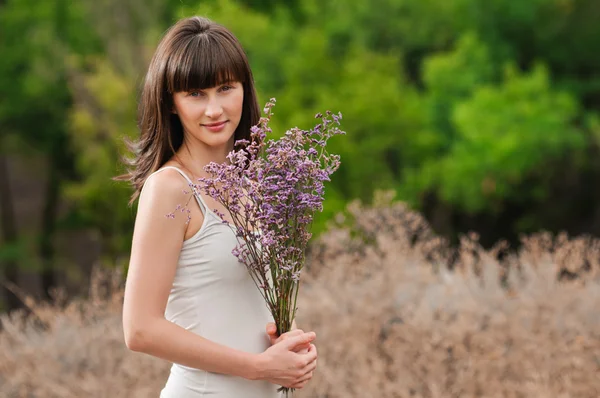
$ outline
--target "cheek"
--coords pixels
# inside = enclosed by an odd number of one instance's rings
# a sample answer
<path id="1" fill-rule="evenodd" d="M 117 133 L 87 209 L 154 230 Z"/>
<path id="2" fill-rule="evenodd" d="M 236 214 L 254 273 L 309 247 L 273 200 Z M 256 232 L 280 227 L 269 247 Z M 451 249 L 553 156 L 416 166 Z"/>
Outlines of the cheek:
<path id="1" fill-rule="evenodd" d="M 241 91 L 230 97 L 230 108 L 233 113 L 238 114 L 241 118 L 241 115 L 243 107 L 243 102 L 244 96 L 242 91 L 240 90 Z"/>
<path id="2" fill-rule="evenodd" d="M 202 109 L 197 104 L 182 102 L 177 108 L 177 112 L 182 122 L 189 120 L 193 120 L 197 119 L 200 114 L 202 113 Z"/>

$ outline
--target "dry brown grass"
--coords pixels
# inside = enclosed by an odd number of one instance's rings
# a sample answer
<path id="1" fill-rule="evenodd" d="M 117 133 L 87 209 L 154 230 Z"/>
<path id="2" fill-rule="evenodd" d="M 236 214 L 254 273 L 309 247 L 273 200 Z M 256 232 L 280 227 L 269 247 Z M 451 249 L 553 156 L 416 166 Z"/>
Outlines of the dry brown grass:
<path id="1" fill-rule="evenodd" d="M 96 271 L 90 291 L 90 299 L 85 301 L 79 300 L 67 303 L 58 295 L 55 305 L 27 302 L 33 313 L 26 319 L 20 314 L 3 315 L 0 319 L 4 328 L 0 335 L 0 397 L 36 397 L 66 398 L 93 397 L 120 398 L 157 396 L 169 369 L 168 364 L 150 357 L 128 351 L 124 344 L 121 322 L 122 290 L 121 274 Z"/>
<path id="2" fill-rule="evenodd" d="M 572 238 L 542 234 L 525 238 L 522 251 L 496 259 L 505 246 L 501 244 L 487 252 L 477 245 L 476 236 L 465 237 L 455 256 L 442 240 L 434 236 L 423 219 L 400 204 L 389 205 L 384 196 L 379 205 L 366 209 L 353 203 L 346 227 L 334 227 L 312 247 L 300 296 L 298 325 L 318 332 L 319 370 L 309 385 L 297 397 L 432 397 L 600 397 L 600 241 L 585 237 Z M 166 378 L 169 364 L 125 350 L 120 322 L 121 290 L 117 283 L 105 293 L 98 292 L 98 281 L 91 301 L 73 302 L 63 308 L 33 304 L 36 317 L 26 322 L 17 316 L 2 318 L 5 329 L 0 335 L 0 397 L 155 397 Z M 455 258 L 449 272 L 447 258 Z"/>

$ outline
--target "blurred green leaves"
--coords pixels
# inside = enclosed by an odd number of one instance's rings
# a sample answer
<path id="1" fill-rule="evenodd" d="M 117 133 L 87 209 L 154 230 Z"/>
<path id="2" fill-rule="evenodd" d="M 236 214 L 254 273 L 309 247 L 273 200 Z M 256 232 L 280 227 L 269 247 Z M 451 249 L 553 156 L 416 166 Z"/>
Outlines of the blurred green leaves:
<path id="1" fill-rule="evenodd" d="M 583 147 L 586 141 L 581 131 L 574 127 L 574 122 L 580 110 L 575 98 L 571 94 L 553 89 L 547 68 L 540 64 L 528 73 L 521 72 L 512 64 L 504 65 L 500 79 L 499 73 L 491 62 L 488 48 L 470 32 L 458 39 L 455 50 L 432 56 L 425 60 L 423 74 L 430 111 L 431 128 L 438 132 L 438 140 L 427 140 L 438 145 L 423 146 L 420 155 L 423 162 L 423 169 L 409 172 L 409 182 L 419 185 L 417 190 L 433 189 L 446 201 L 468 212 L 499 211 L 504 201 L 530 195 L 539 200 L 545 199 L 545 187 L 536 186 L 529 192 L 515 190 L 526 177 L 541 170 L 554 160 L 569 155 L 571 150 Z M 416 174 L 421 174 L 424 178 L 419 179 Z"/>
<path id="2" fill-rule="evenodd" d="M 324 213 L 317 219 L 315 231 L 323 229 L 324 221 L 356 197 L 368 202 L 376 189 L 396 189 L 397 198 L 424 209 L 426 196 L 454 214 L 483 214 L 510 224 L 516 228 L 543 228 L 545 219 L 536 212 L 562 184 L 556 177 L 567 164 L 570 172 L 600 177 L 598 161 L 600 85 L 596 71 L 599 58 L 594 49 L 600 37 L 600 3 L 589 0 L 538 0 L 518 3 L 499 0 L 407 0 L 270 2 L 223 0 L 115 1 L 81 3 L 58 0 L 42 3 L 25 0 L 8 0 L 0 6 L 0 121 L 3 148 L 30 150 L 16 143 L 24 141 L 44 156 L 55 153 L 58 146 L 72 149 L 72 161 L 63 163 L 61 197 L 70 203 L 67 218 L 71 227 L 91 227 L 100 231 L 109 257 L 127 252 L 131 234 L 133 210 L 127 208 L 128 188 L 109 179 L 123 170 L 118 158 L 124 154 L 123 137 L 136 137 L 136 99 L 147 65 L 163 31 L 179 17 L 203 14 L 228 27 L 237 35 L 249 55 L 261 103 L 277 97 L 272 125 L 276 135 L 293 126 L 310 127 L 315 113 L 330 110 L 343 113 L 342 127 L 349 134 L 331 142 L 332 150 L 342 155 L 342 166 L 328 186 Z M 595 200 L 592 190 L 568 202 Z M 506 216 L 505 209 L 518 202 L 519 214 Z"/>
<path id="3" fill-rule="evenodd" d="M 555 160 L 570 154 L 572 149 L 581 148 L 585 143 L 583 135 L 573 124 L 578 111 L 577 103 L 571 95 L 552 90 L 546 69 L 540 66 L 528 74 L 521 74 L 512 67 L 507 67 L 503 83 L 498 86 L 483 85 L 474 91 L 472 97 L 456 106 L 452 114 L 452 121 L 459 139 L 440 163 L 440 187 L 443 198 L 455 204 L 462 204 L 467 211 L 492 210 L 504 200 L 534 194 L 538 200 L 545 200 L 544 190 L 518 191 L 514 190 L 528 175 L 541 171 Z"/>

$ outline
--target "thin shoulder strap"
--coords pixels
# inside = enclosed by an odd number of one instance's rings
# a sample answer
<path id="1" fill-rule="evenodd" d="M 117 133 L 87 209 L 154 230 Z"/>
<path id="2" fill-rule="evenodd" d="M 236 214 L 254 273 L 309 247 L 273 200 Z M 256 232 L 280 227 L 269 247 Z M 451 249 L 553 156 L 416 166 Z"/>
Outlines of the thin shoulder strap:
<path id="1" fill-rule="evenodd" d="M 204 215 L 205 215 L 207 207 L 199 192 L 195 192 L 197 191 L 191 187 L 195 185 L 189 177 L 180 169 L 174 166 L 164 166 L 161 170 L 167 169 L 170 168 L 175 170 L 181 174 L 187 181 L 190 186 L 190 188 L 199 205 L 203 214 Z"/>

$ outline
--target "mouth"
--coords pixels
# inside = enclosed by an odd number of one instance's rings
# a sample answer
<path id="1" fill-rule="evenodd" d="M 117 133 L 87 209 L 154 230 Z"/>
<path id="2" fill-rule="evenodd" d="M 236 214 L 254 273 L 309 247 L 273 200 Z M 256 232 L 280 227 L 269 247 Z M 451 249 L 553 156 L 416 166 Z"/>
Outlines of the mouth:
<path id="1" fill-rule="evenodd" d="M 228 120 L 225 120 L 225 121 L 207 124 L 202 124 L 202 126 L 212 132 L 219 132 L 224 129 L 225 126 L 228 122 Z"/>
<path id="2" fill-rule="evenodd" d="M 206 124 L 202 124 L 203 126 L 208 127 L 219 127 L 227 123 L 227 120 L 219 122 L 218 122 Z"/>

